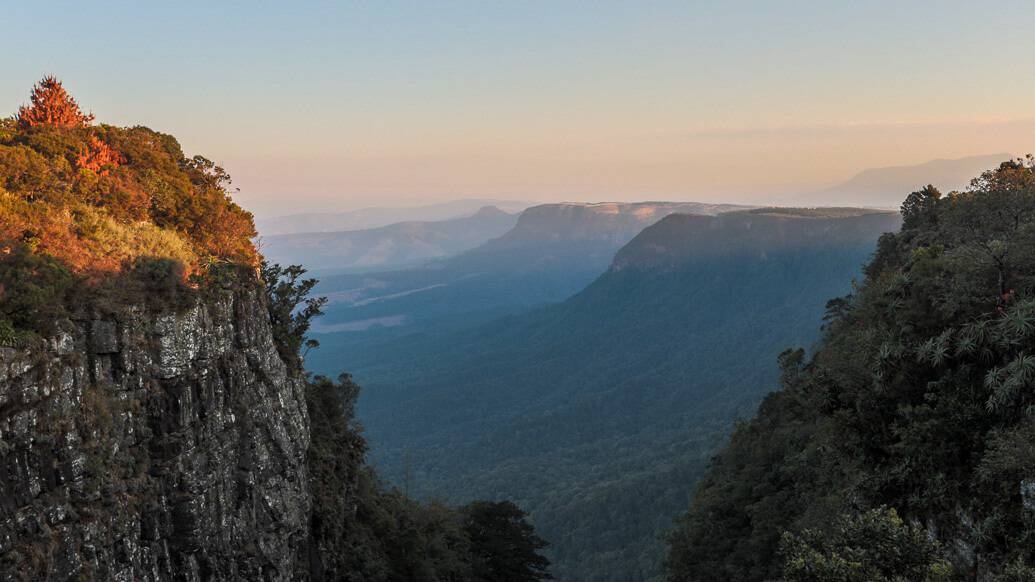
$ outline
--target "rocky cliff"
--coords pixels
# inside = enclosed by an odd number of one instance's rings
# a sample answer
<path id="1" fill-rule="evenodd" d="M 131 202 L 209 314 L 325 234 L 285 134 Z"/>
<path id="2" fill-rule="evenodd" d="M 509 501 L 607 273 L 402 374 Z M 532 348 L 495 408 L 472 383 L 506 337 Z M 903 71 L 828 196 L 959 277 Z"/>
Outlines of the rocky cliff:
<path id="1" fill-rule="evenodd" d="M 63 330 L 43 346 L 24 350 L 0 349 L 0 580 L 102 579 L 107 580 L 285 580 L 293 578 L 307 535 L 310 504 L 305 461 L 309 432 L 303 380 L 289 373 L 275 349 L 263 296 L 256 290 L 222 291 L 190 308 L 175 310 L 136 306 L 63 323 Z"/>

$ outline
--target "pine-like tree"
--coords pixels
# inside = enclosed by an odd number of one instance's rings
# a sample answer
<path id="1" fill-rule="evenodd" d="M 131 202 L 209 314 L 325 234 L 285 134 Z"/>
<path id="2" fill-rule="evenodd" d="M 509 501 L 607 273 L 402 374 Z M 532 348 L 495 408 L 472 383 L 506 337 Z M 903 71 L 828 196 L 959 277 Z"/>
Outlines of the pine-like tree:
<path id="1" fill-rule="evenodd" d="M 548 544 L 536 534 L 532 525 L 528 523 L 526 514 L 512 502 L 475 501 L 463 508 L 463 526 L 469 536 L 474 580 L 478 582 L 533 582 L 551 579 L 549 560 L 540 553 Z"/>
<path id="2" fill-rule="evenodd" d="M 47 76 L 34 86 L 30 97 L 31 105 L 20 107 L 17 118 L 19 125 L 24 128 L 45 125 L 66 128 L 88 127 L 93 121 L 95 117 L 91 114 L 84 114 L 78 104 L 64 88 L 59 80 L 52 76 Z"/>

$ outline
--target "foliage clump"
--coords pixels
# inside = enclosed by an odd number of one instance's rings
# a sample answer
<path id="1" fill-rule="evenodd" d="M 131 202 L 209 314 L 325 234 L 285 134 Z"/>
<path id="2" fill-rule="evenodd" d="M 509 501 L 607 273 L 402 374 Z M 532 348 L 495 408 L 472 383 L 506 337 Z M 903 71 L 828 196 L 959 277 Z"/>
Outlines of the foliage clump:
<path id="1" fill-rule="evenodd" d="M 305 354 L 308 350 L 320 346 L 317 340 L 306 337 L 313 318 L 322 315 L 322 308 L 327 302 L 326 297 L 309 297 L 310 292 L 317 283 L 315 279 L 302 279 L 307 270 L 298 264 L 285 267 L 263 261 L 260 268 L 260 275 L 264 283 L 265 287 L 272 331 L 281 358 L 294 370 L 298 371 L 302 369 Z"/>
<path id="2" fill-rule="evenodd" d="M 106 125 L 92 126 L 93 116 L 85 115 L 57 80 L 48 76 L 34 88 L 31 105 L 23 107 L 16 118 L 0 122 L 0 191 L 6 199 L 0 237 L 6 241 L 33 240 L 36 252 L 49 254 L 68 264 L 76 272 L 115 272 L 124 267 L 109 260 L 110 254 L 138 256 L 156 252 L 154 248 L 91 246 L 90 233 L 99 218 L 126 225 L 144 222 L 153 230 L 165 232 L 182 240 L 192 256 L 169 257 L 187 261 L 186 272 L 199 272 L 208 261 L 226 261 L 257 265 L 257 254 L 250 239 L 256 235 L 251 216 L 230 200 L 231 177 L 220 167 L 201 156 L 186 157 L 174 137 L 142 127 L 122 128 Z"/>
<path id="3" fill-rule="evenodd" d="M 1035 561 L 1035 451 L 1032 447 L 1035 373 L 1035 159 L 1030 157 L 1007 162 L 975 179 L 967 190 L 943 195 L 931 186 L 912 194 L 904 201 L 902 230 L 882 237 L 863 281 L 851 295 L 831 302 L 824 337 L 810 361 L 784 362 L 783 389 L 768 396 L 754 420 L 739 427 L 696 492 L 693 505 L 670 537 L 668 576 L 670 580 L 768 580 L 793 572 L 805 553 L 829 562 L 842 555 L 840 549 L 819 544 L 823 535 L 834 545 L 846 523 L 835 516 L 848 515 L 850 524 L 873 518 L 871 511 L 885 506 L 941 543 L 938 558 L 926 562 L 952 564 L 952 576 L 1024 580 Z M 907 531 L 889 546 L 869 548 L 867 564 L 892 563 L 917 537 Z M 791 579 L 839 580 L 856 578 L 798 578 Z"/>
<path id="4" fill-rule="evenodd" d="M 782 538 L 781 551 L 784 561 L 783 581 L 789 582 L 938 582 L 951 580 L 952 567 L 944 558 L 939 544 L 931 539 L 922 527 L 905 523 L 893 509 L 881 507 L 856 515 L 841 516 L 831 532 L 806 530 L 798 534 L 785 533 Z"/>

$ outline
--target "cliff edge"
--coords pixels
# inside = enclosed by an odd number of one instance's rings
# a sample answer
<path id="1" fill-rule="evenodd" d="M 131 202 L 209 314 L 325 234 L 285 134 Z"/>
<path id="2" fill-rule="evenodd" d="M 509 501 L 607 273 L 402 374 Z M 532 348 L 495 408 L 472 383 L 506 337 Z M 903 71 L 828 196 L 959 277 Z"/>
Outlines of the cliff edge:
<path id="1" fill-rule="evenodd" d="M 85 578 L 114 580 L 211 579 L 286 580 L 292 578 L 295 560 L 308 535 L 309 499 L 305 459 L 309 436 L 303 379 L 289 373 L 275 348 L 264 297 L 256 290 L 223 291 L 180 312 L 133 306 L 116 314 L 62 323 L 63 330 L 39 349 L 0 349 L 0 560 L 4 580 Z"/>

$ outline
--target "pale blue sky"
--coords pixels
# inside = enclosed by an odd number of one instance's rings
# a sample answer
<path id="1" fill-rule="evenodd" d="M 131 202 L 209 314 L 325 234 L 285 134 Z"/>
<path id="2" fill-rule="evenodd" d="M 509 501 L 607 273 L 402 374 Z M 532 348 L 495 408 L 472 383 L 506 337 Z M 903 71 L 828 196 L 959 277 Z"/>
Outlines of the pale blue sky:
<path id="1" fill-rule="evenodd" d="M 15 2 L 5 7 L 0 112 L 12 112 L 26 99 L 30 85 L 45 73 L 55 73 L 100 121 L 124 125 L 143 124 L 177 135 L 188 151 L 223 161 L 242 189 L 241 200 L 260 214 L 478 196 L 541 200 L 676 198 L 761 200 L 773 193 L 805 189 L 838 180 L 863 167 L 921 162 L 933 158 L 1033 149 L 1030 105 L 1035 97 L 1035 12 L 1026 3 L 924 2 L 646 2 L 160 2 L 72 2 Z"/>

